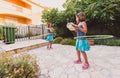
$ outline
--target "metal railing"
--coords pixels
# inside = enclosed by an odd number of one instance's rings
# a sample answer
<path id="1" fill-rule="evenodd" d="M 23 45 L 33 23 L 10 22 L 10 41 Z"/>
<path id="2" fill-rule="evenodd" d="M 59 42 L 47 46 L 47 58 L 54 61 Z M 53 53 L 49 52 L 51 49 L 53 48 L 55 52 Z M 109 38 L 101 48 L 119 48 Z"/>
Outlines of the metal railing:
<path id="1" fill-rule="evenodd" d="M 45 39 L 45 35 L 43 35 L 47 33 L 47 32 L 45 27 L 47 27 L 43 24 L 39 25 L 30 25 L 26 26 L 20 25 L 15 27 L 14 36 L 15 34 L 15 42 L 28 40 L 39 39 Z M 6 39 L 6 34 L 5 36 L 6 32 L 10 38 L 11 37 L 10 33 L 8 31 L 11 31 L 12 27 L 9 27 L 7 30 L 7 33 L 6 30 L 5 31 L 1 25 L 0 31 L 3 31 L 1 32 L 0 33 L 1 40 L 0 43 L 5 41 Z"/>

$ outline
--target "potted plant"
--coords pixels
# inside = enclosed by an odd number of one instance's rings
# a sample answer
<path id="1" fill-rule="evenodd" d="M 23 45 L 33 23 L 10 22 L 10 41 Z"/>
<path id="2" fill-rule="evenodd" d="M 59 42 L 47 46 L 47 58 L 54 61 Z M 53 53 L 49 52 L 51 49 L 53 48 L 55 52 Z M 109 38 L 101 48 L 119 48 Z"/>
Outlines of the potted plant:
<path id="1" fill-rule="evenodd" d="M 95 45 L 94 44 L 94 39 L 89 39 L 88 41 L 91 46 Z"/>

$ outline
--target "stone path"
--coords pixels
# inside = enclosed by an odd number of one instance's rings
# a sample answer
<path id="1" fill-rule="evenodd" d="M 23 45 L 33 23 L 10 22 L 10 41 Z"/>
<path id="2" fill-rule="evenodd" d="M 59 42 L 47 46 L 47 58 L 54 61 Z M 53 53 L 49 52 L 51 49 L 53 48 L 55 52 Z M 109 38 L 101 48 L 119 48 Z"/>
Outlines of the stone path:
<path id="1" fill-rule="evenodd" d="M 38 44 L 46 43 L 46 40 L 40 39 L 36 39 L 34 40 L 28 40 L 15 42 L 14 44 L 7 44 L 1 43 L 0 46 L 0 51 L 3 50 L 5 51 L 9 51 L 15 49 L 26 47 Z"/>
<path id="2" fill-rule="evenodd" d="M 90 52 L 88 52 L 88 56 L 90 64 L 90 68 L 86 70 L 82 70 L 82 64 L 73 64 L 73 62 L 76 58 L 75 48 L 74 46 L 62 45 L 58 44 L 54 44 L 53 47 L 55 49 L 48 50 L 44 47 L 32 50 L 31 49 L 28 53 L 37 57 L 38 62 L 41 69 L 41 74 L 40 78 L 120 78 L 120 47 L 101 46 L 92 46 Z"/>

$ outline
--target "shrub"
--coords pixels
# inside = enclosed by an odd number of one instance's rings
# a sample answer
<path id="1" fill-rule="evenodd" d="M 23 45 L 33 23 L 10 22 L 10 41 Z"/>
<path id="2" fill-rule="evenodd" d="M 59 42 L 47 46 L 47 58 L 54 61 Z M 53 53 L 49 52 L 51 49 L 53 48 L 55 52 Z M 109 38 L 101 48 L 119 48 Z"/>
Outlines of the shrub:
<path id="1" fill-rule="evenodd" d="M 3 38 L 2 34 L 0 34 L 0 40 L 4 39 Z"/>
<path id="2" fill-rule="evenodd" d="M 38 68 L 37 62 L 35 58 L 30 56 L 31 55 L 18 55 L 13 57 L 6 57 L 4 58 L 3 56 L 2 61 L 0 58 L 0 78 L 35 78 L 38 71 L 39 71 L 39 66 Z"/>
<path id="3" fill-rule="evenodd" d="M 63 39 L 60 43 L 64 45 L 73 45 L 74 47 L 75 43 L 75 40 L 73 39 L 68 39 L 70 38 L 66 39 Z"/>
<path id="4" fill-rule="evenodd" d="M 3 29 L 1 25 L 0 26 L 0 34 L 4 33 L 3 32 Z"/>
<path id="5" fill-rule="evenodd" d="M 62 37 L 58 37 L 54 39 L 54 43 L 59 43 L 64 39 Z"/>
<path id="6" fill-rule="evenodd" d="M 71 44 L 69 44 L 75 46 L 76 42 L 76 40 L 75 39 L 71 39 Z"/>
<path id="7" fill-rule="evenodd" d="M 4 39 L 3 38 L 3 37 L 2 33 L 3 35 L 3 29 L 1 25 L 0 28 L 0 40 Z"/>
<path id="8" fill-rule="evenodd" d="M 16 34 L 15 37 L 18 38 L 24 38 L 25 36 L 21 34 Z"/>
<path id="9" fill-rule="evenodd" d="M 31 37 L 35 35 L 31 32 L 29 32 L 24 35 L 27 37 Z"/>
<path id="10" fill-rule="evenodd" d="M 114 46 L 120 46 L 120 39 L 105 39 L 107 40 L 104 39 L 102 40 L 95 40 L 95 44 L 97 45 L 101 45 Z"/>
<path id="11" fill-rule="evenodd" d="M 108 41 L 107 40 L 106 45 L 111 46 L 120 46 L 120 38 L 119 40 L 117 39 L 113 39 Z"/>
<path id="12" fill-rule="evenodd" d="M 29 32 L 25 34 L 25 37 L 30 37 L 37 36 L 41 35 L 38 33 L 34 34 L 33 32 Z"/>

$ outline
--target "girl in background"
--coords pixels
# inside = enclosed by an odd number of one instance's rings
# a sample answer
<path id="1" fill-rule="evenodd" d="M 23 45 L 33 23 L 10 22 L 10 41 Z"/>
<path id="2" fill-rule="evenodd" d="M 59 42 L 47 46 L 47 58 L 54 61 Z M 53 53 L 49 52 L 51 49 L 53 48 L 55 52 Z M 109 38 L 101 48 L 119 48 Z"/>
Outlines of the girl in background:
<path id="1" fill-rule="evenodd" d="M 47 33 L 47 37 L 46 41 L 48 41 L 49 42 L 47 46 L 47 49 L 52 49 L 53 38 L 53 34 L 51 34 L 55 31 L 54 30 L 51 24 L 52 23 L 48 23 Z"/>

